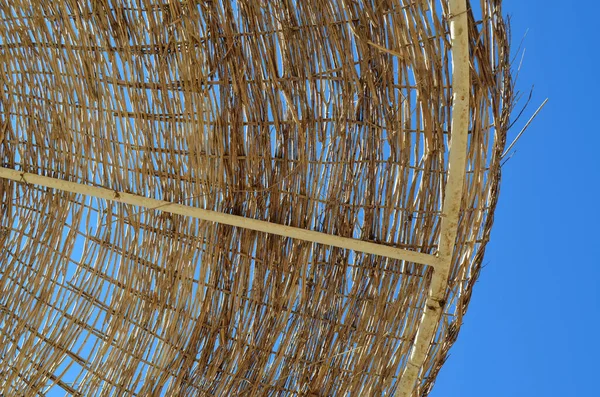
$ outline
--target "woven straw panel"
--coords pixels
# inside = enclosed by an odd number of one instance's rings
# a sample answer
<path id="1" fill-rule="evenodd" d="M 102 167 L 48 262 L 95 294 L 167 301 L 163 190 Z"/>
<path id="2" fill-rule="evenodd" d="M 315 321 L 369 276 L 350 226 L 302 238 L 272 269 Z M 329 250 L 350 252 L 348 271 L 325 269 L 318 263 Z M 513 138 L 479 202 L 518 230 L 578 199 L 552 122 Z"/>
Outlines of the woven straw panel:
<path id="1" fill-rule="evenodd" d="M 452 108 L 451 52 L 446 1 L 370 0 L 60 0 L 10 0 L 0 4 L 0 158 L 3 167 L 207 209 L 433 254 L 437 251 L 441 209 L 448 168 L 448 146 Z M 54 190 L 27 183 L 0 181 L 0 393 L 6 396 L 70 395 L 75 396 L 375 396 L 393 394 L 419 326 L 431 272 L 429 267 L 291 239 Z M 507 35 L 499 0 L 482 0 L 469 11 L 471 69 L 469 152 L 459 228 L 444 312 L 413 395 L 426 395 L 460 327 L 488 240 L 513 96 Z"/>

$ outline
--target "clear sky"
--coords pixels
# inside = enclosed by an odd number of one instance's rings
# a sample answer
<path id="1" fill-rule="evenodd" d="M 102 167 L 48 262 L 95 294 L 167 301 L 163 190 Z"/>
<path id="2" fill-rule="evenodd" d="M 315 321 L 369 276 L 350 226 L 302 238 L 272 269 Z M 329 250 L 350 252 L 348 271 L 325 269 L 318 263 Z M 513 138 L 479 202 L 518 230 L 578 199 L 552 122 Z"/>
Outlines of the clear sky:
<path id="1" fill-rule="evenodd" d="M 430 397 L 591 396 L 600 396 L 597 379 L 600 368 L 600 301 L 598 286 L 600 279 L 598 194 L 600 190 L 600 138 L 598 97 L 600 93 L 598 27 L 600 1 L 504 0 L 504 13 L 511 15 L 514 51 L 528 29 L 524 42 L 525 56 L 517 87 L 525 92 L 535 83 L 533 100 L 523 119 L 510 131 L 509 140 L 514 137 L 538 105 L 548 96 L 549 102 L 516 146 L 517 152 L 504 166 L 500 200 L 483 269 L 457 342 L 451 350 L 450 357 L 441 371 Z"/>

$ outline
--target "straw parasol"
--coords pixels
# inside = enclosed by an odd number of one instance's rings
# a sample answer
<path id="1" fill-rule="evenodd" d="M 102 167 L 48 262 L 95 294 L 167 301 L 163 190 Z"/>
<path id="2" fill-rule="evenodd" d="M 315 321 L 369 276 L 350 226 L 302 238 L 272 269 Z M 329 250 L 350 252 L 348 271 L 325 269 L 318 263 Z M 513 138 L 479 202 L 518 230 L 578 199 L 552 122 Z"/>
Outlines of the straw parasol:
<path id="1" fill-rule="evenodd" d="M 15 396 L 71 395 L 76 396 L 422 396 L 428 393 L 460 328 L 490 235 L 513 96 L 507 32 L 499 0 L 375 0 L 15 0 L 0 3 L 0 395 Z"/>

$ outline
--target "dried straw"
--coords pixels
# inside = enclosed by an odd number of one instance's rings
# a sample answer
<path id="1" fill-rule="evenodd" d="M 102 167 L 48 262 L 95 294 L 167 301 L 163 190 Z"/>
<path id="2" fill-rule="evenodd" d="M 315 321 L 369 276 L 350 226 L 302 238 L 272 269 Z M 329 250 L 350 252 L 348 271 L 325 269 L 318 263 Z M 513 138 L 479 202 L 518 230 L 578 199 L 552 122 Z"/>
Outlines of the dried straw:
<path id="1" fill-rule="evenodd" d="M 0 155 L 3 168 L 116 192 L 114 198 L 130 195 L 388 246 L 425 255 L 438 255 L 453 110 L 452 53 L 448 1 L 368 0 L 132 0 L 17 0 L 0 3 Z M 0 395 L 36 396 L 59 391 L 75 396 L 292 396 L 392 395 L 396 393 L 425 310 L 431 278 L 431 266 L 204 220 L 176 213 L 41 186 L 26 178 L 0 179 Z M 499 0 L 483 0 L 468 12 L 470 76 L 468 151 L 456 242 L 448 271 L 440 319 L 408 396 L 427 395 L 458 333 L 489 237 L 499 184 L 500 166 L 513 99 L 507 32 Z"/>

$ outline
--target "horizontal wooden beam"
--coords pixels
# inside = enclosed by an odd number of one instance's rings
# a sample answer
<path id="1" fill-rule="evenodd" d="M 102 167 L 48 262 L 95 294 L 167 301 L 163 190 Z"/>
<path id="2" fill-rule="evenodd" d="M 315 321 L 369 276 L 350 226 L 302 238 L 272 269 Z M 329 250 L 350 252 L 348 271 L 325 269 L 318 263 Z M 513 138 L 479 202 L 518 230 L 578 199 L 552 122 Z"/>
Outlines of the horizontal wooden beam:
<path id="1" fill-rule="evenodd" d="M 203 220 L 291 238 L 365 253 L 436 267 L 439 262 L 437 256 L 351 238 L 337 236 L 315 231 L 234 215 L 169 202 L 99 187 L 18 171 L 12 169 L 0 167 L 0 177 L 15 181 L 43 186 L 50 188 L 132 205 L 195 218 Z"/>

